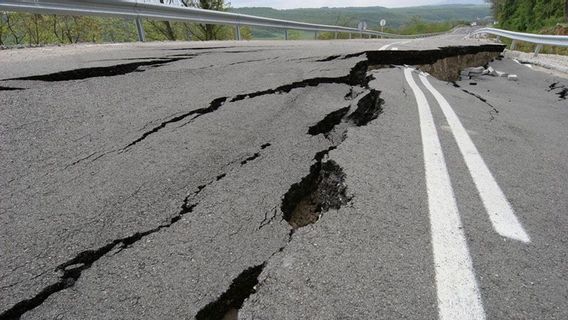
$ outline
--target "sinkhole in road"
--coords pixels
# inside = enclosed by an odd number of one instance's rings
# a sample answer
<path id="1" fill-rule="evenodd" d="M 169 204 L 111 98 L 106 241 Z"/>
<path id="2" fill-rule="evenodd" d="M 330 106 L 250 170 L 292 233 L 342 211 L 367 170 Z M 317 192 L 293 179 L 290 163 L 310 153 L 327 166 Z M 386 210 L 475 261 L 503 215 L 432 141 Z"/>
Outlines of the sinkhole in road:
<path id="1" fill-rule="evenodd" d="M 282 201 L 281 209 L 283 213 L 283 218 L 291 225 L 294 230 L 317 222 L 322 214 L 332 209 L 338 209 L 349 202 L 349 198 L 346 193 L 347 187 L 345 180 L 346 176 L 342 169 L 333 159 L 322 163 L 322 159 L 317 159 L 315 164 L 310 167 L 310 173 L 306 176 L 298 183 L 293 184 L 285 195 Z"/>

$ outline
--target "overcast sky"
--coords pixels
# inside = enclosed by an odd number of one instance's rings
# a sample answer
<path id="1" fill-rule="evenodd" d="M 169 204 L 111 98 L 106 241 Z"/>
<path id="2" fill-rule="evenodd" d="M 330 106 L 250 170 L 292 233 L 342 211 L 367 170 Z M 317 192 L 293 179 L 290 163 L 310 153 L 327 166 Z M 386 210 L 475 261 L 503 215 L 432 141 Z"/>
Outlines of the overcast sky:
<path id="1" fill-rule="evenodd" d="M 484 0 L 308 0 L 283 0 L 231 0 L 232 7 L 270 7 L 279 9 L 300 8 L 338 7 L 364 6 L 403 7 L 434 4 L 447 3 L 482 3 Z"/>

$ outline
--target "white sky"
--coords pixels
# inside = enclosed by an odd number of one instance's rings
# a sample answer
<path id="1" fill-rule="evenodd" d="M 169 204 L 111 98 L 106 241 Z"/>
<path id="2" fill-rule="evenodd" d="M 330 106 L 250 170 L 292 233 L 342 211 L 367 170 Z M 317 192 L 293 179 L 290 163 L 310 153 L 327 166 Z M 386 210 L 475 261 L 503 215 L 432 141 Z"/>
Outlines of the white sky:
<path id="1" fill-rule="evenodd" d="M 230 0 L 232 7 L 270 7 L 279 9 L 300 8 L 340 7 L 367 6 L 401 7 L 436 4 L 453 2 L 460 3 L 473 2 L 471 1 L 456 1 L 434 0 L 308 0 L 310 1 L 302 0 Z"/>

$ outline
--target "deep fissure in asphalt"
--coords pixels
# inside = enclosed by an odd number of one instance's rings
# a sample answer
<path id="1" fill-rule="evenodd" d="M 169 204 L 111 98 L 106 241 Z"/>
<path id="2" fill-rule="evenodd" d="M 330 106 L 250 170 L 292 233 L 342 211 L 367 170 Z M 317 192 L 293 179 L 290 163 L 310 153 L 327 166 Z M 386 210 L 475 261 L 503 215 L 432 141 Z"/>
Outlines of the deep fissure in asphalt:
<path id="1" fill-rule="evenodd" d="M 25 90 L 24 88 L 10 87 L 0 86 L 0 91 L 18 91 Z"/>
<path id="2" fill-rule="evenodd" d="M 384 104 L 384 100 L 380 96 L 381 92 L 374 89 L 371 89 L 369 93 L 362 98 L 357 104 L 357 109 L 351 114 L 347 117 L 347 121 L 353 124 L 358 127 L 367 125 L 371 121 L 376 119 L 383 111 L 382 106 Z"/>
<path id="3" fill-rule="evenodd" d="M 250 98 L 255 98 L 260 96 L 276 94 L 282 94 L 291 92 L 294 89 L 309 87 L 316 87 L 322 84 L 345 84 L 353 86 L 356 85 L 360 85 L 367 86 L 370 79 L 366 75 L 368 68 L 367 60 L 359 62 L 353 67 L 348 75 L 339 77 L 320 77 L 303 80 L 280 86 L 276 88 L 259 91 L 251 93 L 241 94 L 234 97 L 231 102 L 239 101 Z"/>
<path id="4" fill-rule="evenodd" d="M 217 110 L 227 101 L 228 97 L 222 97 L 214 100 L 210 103 L 209 107 L 205 108 L 196 109 L 186 113 L 174 117 L 161 123 L 157 126 L 148 131 L 144 132 L 139 138 L 133 141 L 123 148 L 122 150 L 125 151 L 135 145 L 144 140 L 149 136 L 159 131 L 164 128 L 169 124 L 179 122 L 193 115 L 195 116 L 190 120 L 192 121 L 206 114 L 211 113 Z"/>
<path id="5" fill-rule="evenodd" d="M 343 119 L 350 109 L 350 106 L 334 111 L 325 116 L 322 120 L 317 123 L 309 128 L 308 134 L 315 136 L 315 135 L 324 134 L 327 138 L 327 136 L 335 127 L 337 125 L 342 122 Z"/>
<path id="6" fill-rule="evenodd" d="M 289 190 L 285 195 L 282 204 L 281 209 L 283 213 L 283 218 L 291 225 L 294 230 L 314 223 L 318 221 L 322 214 L 332 209 L 338 210 L 342 206 L 348 203 L 347 188 L 345 181 L 346 176 L 342 169 L 337 163 L 332 160 L 324 162 L 320 160 L 311 166 L 310 173 L 299 182 L 291 186 Z"/>
<path id="7" fill-rule="evenodd" d="M 566 100 L 566 99 L 568 95 L 568 89 L 565 85 L 558 83 L 560 82 L 555 82 L 549 86 L 548 92 L 553 92 L 557 90 L 559 91 L 554 93 L 557 94 L 561 100 Z"/>
<path id="8" fill-rule="evenodd" d="M 154 67 L 182 60 L 186 60 L 190 57 L 178 57 L 176 58 L 169 58 L 146 61 L 136 62 L 103 67 L 99 67 L 83 68 L 41 75 L 22 77 L 7 79 L 5 80 L 30 80 L 50 82 L 55 82 L 75 80 L 80 80 L 98 77 L 110 77 L 119 75 L 123 75 L 135 72 L 142 72 L 146 69 L 139 69 L 142 67 Z"/>
<path id="9" fill-rule="evenodd" d="M 261 273 L 265 265 L 264 263 L 247 269 L 237 276 L 232 282 L 228 290 L 221 295 L 218 299 L 212 302 L 200 310 L 195 317 L 196 320 L 220 320 L 236 318 L 237 312 L 242 306 L 245 300 L 255 291 L 254 287 L 258 284 L 258 277 Z"/>
<path id="10" fill-rule="evenodd" d="M 317 62 L 327 62 L 339 59 L 340 57 L 341 59 L 341 55 L 334 55 L 321 59 L 315 61 Z"/>

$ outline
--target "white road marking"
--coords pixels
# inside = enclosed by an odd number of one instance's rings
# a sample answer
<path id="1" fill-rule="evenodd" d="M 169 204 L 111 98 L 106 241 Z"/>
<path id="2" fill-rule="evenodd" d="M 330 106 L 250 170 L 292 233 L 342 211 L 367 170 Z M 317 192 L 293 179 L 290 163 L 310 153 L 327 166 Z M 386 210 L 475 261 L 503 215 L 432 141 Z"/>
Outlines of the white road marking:
<path id="1" fill-rule="evenodd" d="M 522 63 L 518 60 L 516 59 L 514 59 L 512 60 L 519 64 L 527 67 L 531 69 L 533 69 L 533 65 L 529 64 Z"/>
<path id="2" fill-rule="evenodd" d="M 425 75 L 420 75 L 421 81 L 429 91 L 433 94 L 446 118 L 478 191 L 495 230 L 502 236 L 520 241 L 526 243 L 530 242 L 530 238 L 517 218 L 511 206 L 476 147 L 457 116 L 448 102 L 430 83 Z"/>
<path id="3" fill-rule="evenodd" d="M 394 47 L 390 50 L 394 51 L 398 51 L 399 49 L 396 47 Z"/>
<path id="4" fill-rule="evenodd" d="M 407 44 L 413 41 L 414 40 L 410 40 L 408 41 L 403 41 L 395 42 L 385 45 L 380 48 L 379 47 L 379 51 L 388 50 L 389 47 L 398 44 Z M 393 50 L 398 50 L 398 48 L 393 48 Z"/>
<path id="5" fill-rule="evenodd" d="M 433 248 L 439 316 L 440 320 L 481 320 L 486 319 L 471 259 L 465 237 L 453 190 L 430 107 L 424 94 L 413 79 L 411 68 L 405 68 L 404 75 L 415 96 L 418 107 L 425 165 L 427 189 Z"/>

